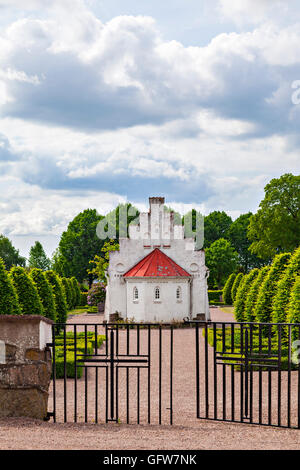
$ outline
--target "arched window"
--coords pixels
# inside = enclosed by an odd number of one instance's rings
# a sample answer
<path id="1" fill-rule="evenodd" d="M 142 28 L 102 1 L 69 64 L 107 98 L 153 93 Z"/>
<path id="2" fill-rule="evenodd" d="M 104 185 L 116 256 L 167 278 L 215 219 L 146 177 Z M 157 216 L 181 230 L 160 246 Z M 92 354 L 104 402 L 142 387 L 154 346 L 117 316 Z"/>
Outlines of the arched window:
<path id="1" fill-rule="evenodd" d="M 176 292 L 176 298 L 177 300 L 181 300 L 181 287 L 177 287 Z"/>
<path id="2" fill-rule="evenodd" d="M 155 300 L 159 300 L 160 298 L 160 289 L 161 288 L 157 287 L 155 289 Z"/>
<path id="3" fill-rule="evenodd" d="M 133 292 L 133 300 L 138 300 L 139 298 L 139 293 L 137 287 L 134 287 Z"/>

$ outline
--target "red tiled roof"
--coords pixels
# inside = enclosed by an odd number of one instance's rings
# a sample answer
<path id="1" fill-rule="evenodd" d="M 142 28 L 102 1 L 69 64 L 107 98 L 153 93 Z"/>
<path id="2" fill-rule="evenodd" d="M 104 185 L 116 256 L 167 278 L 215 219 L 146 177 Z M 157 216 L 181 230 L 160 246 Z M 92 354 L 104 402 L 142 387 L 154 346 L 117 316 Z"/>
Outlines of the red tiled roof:
<path id="1" fill-rule="evenodd" d="M 124 277 L 152 277 L 179 276 L 190 277 L 190 274 L 182 268 L 169 257 L 157 248 L 140 261 L 126 273 L 125 272 Z"/>

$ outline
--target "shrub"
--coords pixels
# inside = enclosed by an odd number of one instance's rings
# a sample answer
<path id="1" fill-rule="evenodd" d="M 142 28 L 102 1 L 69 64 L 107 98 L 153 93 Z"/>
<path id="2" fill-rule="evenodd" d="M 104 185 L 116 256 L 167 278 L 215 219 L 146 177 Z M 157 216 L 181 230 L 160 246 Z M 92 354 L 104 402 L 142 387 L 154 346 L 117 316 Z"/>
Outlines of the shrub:
<path id="1" fill-rule="evenodd" d="M 259 290 L 257 300 L 253 314 L 257 322 L 270 322 L 272 318 L 271 316 L 272 310 L 272 304 L 273 300 L 276 290 L 276 286 L 279 279 L 284 270 L 285 270 L 290 258 L 290 253 L 283 253 L 285 254 L 280 254 L 275 257 L 268 273 Z"/>
<path id="2" fill-rule="evenodd" d="M 66 338 L 66 374 L 67 378 L 75 378 L 75 352 L 74 333 L 67 333 Z M 85 354 L 85 353 L 89 356 L 93 355 L 94 350 L 95 346 L 95 335 L 91 332 L 87 332 L 87 342 L 85 342 L 85 333 L 77 333 L 77 341 L 76 348 L 77 354 Z M 56 373 L 56 379 L 64 378 L 64 335 L 60 335 L 56 337 L 55 342 L 56 347 L 55 351 Z M 101 335 L 97 335 L 97 344 L 99 348 L 105 339 L 105 336 Z M 83 371 L 83 366 L 79 366 L 77 362 L 77 378 L 81 378 Z"/>
<path id="3" fill-rule="evenodd" d="M 8 275 L 2 258 L 0 258 L 0 315 L 20 315 L 21 311 L 16 290 L 11 280 Z"/>
<path id="4" fill-rule="evenodd" d="M 75 277 L 72 277 L 71 280 L 73 284 L 75 293 L 75 306 L 80 306 L 81 302 L 81 294 L 80 290 L 79 285 Z"/>
<path id="5" fill-rule="evenodd" d="M 292 289 L 296 279 L 296 277 L 300 275 L 300 246 L 292 255 L 288 264 L 277 285 L 277 290 L 274 299 L 272 307 L 272 322 L 282 323 L 286 322 L 287 318 L 287 314 L 288 306 Z"/>
<path id="6" fill-rule="evenodd" d="M 259 273 L 259 268 L 255 268 L 248 273 L 250 274 L 245 275 L 242 284 L 241 282 L 236 295 L 236 299 L 234 305 L 234 309 L 236 321 L 241 322 L 245 321 L 245 305 L 247 294 L 248 294 L 253 282 Z"/>
<path id="7" fill-rule="evenodd" d="M 296 279 L 292 288 L 291 293 L 288 309 L 287 321 L 290 323 L 300 323 L 300 274 Z"/>
<path id="8" fill-rule="evenodd" d="M 87 304 L 90 306 L 97 306 L 99 303 L 104 301 L 106 293 L 105 287 L 103 283 L 101 282 L 97 282 L 99 283 L 94 284 L 88 292 L 87 299 Z"/>
<path id="9" fill-rule="evenodd" d="M 49 283 L 51 284 L 55 298 L 55 303 L 57 315 L 56 321 L 60 323 L 66 323 L 67 315 L 67 303 L 64 292 L 63 286 L 61 281 L 54 271 L 46 271 L 45 275 Z"/>
<path id="10" fill-rule="evenodd" d="M 62 279 L 61 277 L 61 282 L 63 286 L 65 297 L 67 302 L 67 306 L 70 311 L 72 308 L 72 292 L 71 292 L 69 284 L 67 278 L 63 277 Z"/>
<path id="11" fill-rule="evenodd" d="M 9 274 L 10 278 L 13 283 L 17 293 L 22 314 L 27 315 L 43 315 L 44 313 L 43 307 L 41 301 L 39 297 L 38 291 L 33 281 L 27 274 L 25 269 L 21 267 L 13 267 Z"/>
<path id="12" fill-rule="evenodd" d="M 227 280 L 224 287 L 223 291 L 223 295 L 224 303 L 228 305 L 232 305 L 233 301 L 232 300 L 232 296 L 231 292 L 232 290 L 233 284 L 236 278 L 236 273 L 232 273 Z"/>
<path id="13" fill-rule="evenodd" d="M 234 303 L 234 302 L 236 298 L 236 294 L 238 289 L 241 282 L 244 277 L 243 273 L 239 273 L 236 277 L 233 283 L 231 293 L 232 302 Z"/>
<path id="14" fill-rule="evenodd" d="M 52 288 L 45 275 L 43 271 L 37 268 L 33 268 L 30 272 L 30 277 L 34 283 L 37 289 L 43 308 L 44 316 L 54 321 L 56 320 L 56 315 L 55 300 Z"/>
<path id="15" fill-rule="evenodd" d="M 250 322 L 254 322 L 256 321 L 255 312 L 255 308 L 257 299 L 259 292 L 260 287 L 270 269 L 270 266 L 266 266 L 262 268 L 261 268 L 259 273 L 254 281 L 248 294 L 246 299 L 245 308 L 245 319 Z"/>
<path id="16" fill-rule="evenodd" d="M 76 294 L 74 286 L 72 281 L 71 278 L 67 278 L 67 280 L 69 287 L 71 295 L 71 308 L 74 309 L 76 305 Z"/>
<path id="17" fill-rule="evenodd" d="M 223 291 L 221 290 L 208 290 L 209 303 L 211 304 L 215 303 L 219 303 L 221 302 L 220 299 L 223 293 Z"/>

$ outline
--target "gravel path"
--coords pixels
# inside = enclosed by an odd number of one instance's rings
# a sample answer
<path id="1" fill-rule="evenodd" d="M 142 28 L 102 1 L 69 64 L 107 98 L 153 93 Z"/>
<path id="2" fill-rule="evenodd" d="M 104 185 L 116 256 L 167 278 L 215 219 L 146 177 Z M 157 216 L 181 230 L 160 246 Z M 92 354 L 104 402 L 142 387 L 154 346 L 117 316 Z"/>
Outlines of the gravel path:
<path id="1" fill-rule="evenodd" d="M 78 399 L 77 407 L 79 423 L 63 423 L 64 415 L 64 404 L 63 381 L 57 381 L 57 416 L 59 423 L 37 421 L 21 419 L 0 420 L 0 449 L 7 449 L 233 449 L 298 449 L 300 445 L 300 431 L 201 420 L 196 420 L 195 365 L 195 331 L 191 328 L 174 330 L 174 346 L 173 413 L 174 425 L 169 427 L 170 411 L 170 368 L 170 330 L 163 330 L 162 337 L 163 360 L 162 365 L 162 405 L 161 410 L 162 426 L 157 425 L 159 417 L 159 330 L 153 330 L 151 334 L 151 425 L 147 425 L 148 413 L 148 384 L 146 370 L 140 372 L 140 425 L 136 425 L 138 411 L 137 404 L 137 371 L 132 369 L 129 373 L 129 394 L 127 398 L 127 383 L 126 370 L 119 370 L 119 424 L 103 424 L 105 420 L 105 370 L 98 371 L 98 417 L 95 413 L 96 385 L 96 373 L 94 368 L 89 370 L 86 382 L 84 376 L 77 381 Z M 67 401 L 68 420 L 73 421 L 74 413 L 74 379 L 69 379 L 67 385 Z M 83 315 L 70 318 L 69 323 L 102 323 L 102 316 Z M 212 321 L 233 321 L 232 315 L 215 308 L 211 311 Z M 141 330 L 140 345 L 140 353 L 146 353 L 148 336 L 147 330 Z M 130 330 L 130 354 L 134 353 L 137 347 L 136 330 Z M 126 331 L 121 331 L 119 339 L 120 350 L 126 346 Z M 276 410 L 277 388 L 274 380 L 272 384 L 274 414 Z M 267 407 L 263 405 L 263 418 L 267 417 Z M 200 378 L 200 385 L 203 390 L 204 380 L 203 374 Z M 87 390 L 87 409 L 84 400 L 84 391 Z M 230 403 L 226 403 L 226 412 L 230 414 Z M 263 377 L 263 387 L 267 386 L 267 377 Z M 203 346 L 203 338 L 200 334 L 200 350 Z M 52 408 L 51 393 L 48 408 Z M 210 384 L 213 378 L 211 369 L 209 379 Z M 90 424 L 83 423 L 86 415 Z M 100 424 L 93 424 L 97 417 Z M 129 417 L 127 413 L 127 403 L 129 403 Z M 292 395 L 292 404 L 297 399 Z M 205 404 L 201 395 L 201 405 Z M 218 394 L 223 392 L 219 386 Z M 128 418 L 130 425 L 126 424 Z"/>

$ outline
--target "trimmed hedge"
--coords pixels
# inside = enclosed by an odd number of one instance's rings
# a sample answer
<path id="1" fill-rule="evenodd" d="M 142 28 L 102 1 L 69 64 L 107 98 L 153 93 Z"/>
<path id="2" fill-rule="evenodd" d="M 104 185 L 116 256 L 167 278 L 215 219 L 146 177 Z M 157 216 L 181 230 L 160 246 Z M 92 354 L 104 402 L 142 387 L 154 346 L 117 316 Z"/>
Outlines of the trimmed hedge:
<path id="1" fill-rule="evenodd" d="M 21 267 L 13 267 L 10 272 L 9 276 L 14 285 L 15 289 L 16 289 L 21 309 L 21 313 L 25 315 L 43 315 L 44 313 L 43 307 L 41 301 L 39 297 L 38 291 L 33 281 L 27 274 L 25 269 Z"/>
<path id="2" fill-rule="evenodd" d="M 237 291 L 240 285 L 240 284 L 244 277 L 244 274 L 242 273 L 238 273 L 236 277 L 233 284 L 231 292 L 232 303 L 233 301 L 233 304 L 236 298 Z"/>
<path id="3" fill-rule="evenodd" d="M 216 302 L 220 303 L 220 296 L 222 296 L 223 292 L 223 290 L 208 290 L 209 303 L 211 304 L 215 302 Z"/>
<path id="4" fill-rule="evenodd" d="M 55 298 L 55 303 L 57 315 L 56 322 L 61 323 L 66 323 L 67 317 L 67 303 L 64 292 L 63 286 L 61 281 L 54 271 L 46 271 L 45 275 L 48 281 L 52 286 Z"/>
<path id="5" fill-rule="evenodd" d="M 80 306 L 81 300 L 81 294 L 78 281 L 77 281 L 75 277 L 72 277 L 71 280 L 73 284 L 75 295 L 75 306 Z"/>
<path id="6" fill-rule="evenodd" d="M 272 312 L 272 321 L 278 323 L 282 322 L 283 323 L 287 321 L 287 316 L 288 306 L 291 294 L 292 289 L 295 283 L 296 277 L 300 275 L 300 246 L 292 255 L 288 264 L 277 285 L 277 289 L 276 294 L 274 298 Z"/>
<path id="7" fill-rule="evenodd" d="M 73 306 L 72 303 L 72 292 L 69 284 L 67 278 L 63 277 L 61 280 L 63 287 L 67 303 L 68 309 L 69 310 L 71 310 Z"/>
<path id="8" fill-rule="evenodd" d="M 250 290 L 254 280 L 255 280 L 259 273 L 259 268 L 255 268 L 248 273 L 250 274 L 245 275 L 242 282 L 241 282 L 236 295 L 236 299 L 234 305 L 234 309 L 235 317 L 237 322 L 241 322 L 245 321 L 245 306 L 247 295 Z"/>
<path id="9" fill-rule="evenodd" d="M 34 283 L 37 289 L 43 308 L 43 312 L 44 316 L 54 321 L 55 322 L 57 313 L 56 315 L 55 301 L 52 288 L 45 275 L 43 271 L 37 268 L 33 268 L 30 272 L 30 277 Z"/>
<path id="10" fill-rule="evenodd" d="M 237 275 L 236 273 L 232 273 L 227 280 L 224 287 L 223 292 L 223 297 L 224 303 L 228 305 L 232 305 L 233 302 L 231 292 L 233 285 Z"/>
<path id="11" fill-rule="evenodd" d="M 74 309 L 76 305 L 76 294 L 72 280 L 69 278 L 67 278 L 67 283 L 68 283 L 71 295 L 71 308 Z"/>
<path id="12" fill-rule="evenodd" d="M 291 253 L 283 253 L 285 254 L 280 254 L 275 257 L 268 273 L 259 290 L 257 300 L 254 311 L 254 316 L 257 322 L 268 322 L 272 321 L 272 304 L 276 290 L 277 283 L 281 275 L 284 271 L 290 259 Z"/>
<path id="13" fill-rule="evenodd" d="M 297 276 L 292 289 L 289 303 L 288 310 L 287 321 L 290 323 L 300 323 L 300 276 Z"/>
<path id="14" fill-rule="evenodd" d="M 0 257 L 0 315 L 21 315 L 21 310 L 18 299 L 17 292 L 5 268 L 4 262 Z"/>
<path id="15" fill-rule="evenodd" d="M 259 273 L 255 280 L 254 281 L 248 294 L 247 295 L 245 306 L 245 319 L 250 322 L 254 322 L 256 321 L 255 312 L 255 308 L 257 299 L 261 285 L 268 273 L 270 269 L 270 266 L 266 266 L 262 268 L 261 268 Z"/>
<path id="16" fill-rule="evenodd" d="M 75 378 L 75 352 L 74 333 L 66 333 L 66 374 L 67 378 Z M 87 332 L 87 342 L 85 342 L 85 333 L 77 333 L 77 341 L 76 348 L 77 354 L 87 354 L 89 357 L 93 355 L 95 347 L 95 335 L 91 332 Z M 55 351 L 56 375 L 56 379 L 64 378 L 64 335 L 56 336 L 55 343 L 56 348 Z M 105 335 L 97 335 L 97 346 L 100 347 L 105 339 Z M 81 378 L 83 373 L 83 367 L 77 364 L 77 378 Z"/>

